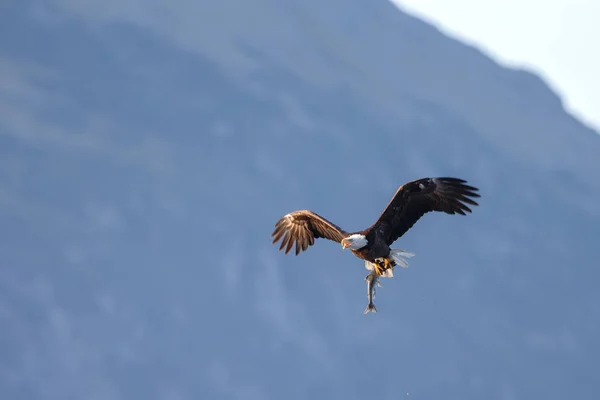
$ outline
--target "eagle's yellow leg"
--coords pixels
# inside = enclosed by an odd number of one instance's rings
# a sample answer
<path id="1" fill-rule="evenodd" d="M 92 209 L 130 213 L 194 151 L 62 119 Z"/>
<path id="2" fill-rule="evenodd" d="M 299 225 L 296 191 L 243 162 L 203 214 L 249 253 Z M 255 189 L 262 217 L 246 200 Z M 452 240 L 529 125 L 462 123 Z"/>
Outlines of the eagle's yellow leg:
<path id="1" fill-rule="evenodd" d="M 393 268 L 393 266 L 390 261 L 386 258 L 383 258 L 383 265 L 380 264 L 380 262 L 376 262 L 374 263 L 375 265 L 376 273 L 379 275 L 383 275 L 386 270 L 392 268 Z"/>

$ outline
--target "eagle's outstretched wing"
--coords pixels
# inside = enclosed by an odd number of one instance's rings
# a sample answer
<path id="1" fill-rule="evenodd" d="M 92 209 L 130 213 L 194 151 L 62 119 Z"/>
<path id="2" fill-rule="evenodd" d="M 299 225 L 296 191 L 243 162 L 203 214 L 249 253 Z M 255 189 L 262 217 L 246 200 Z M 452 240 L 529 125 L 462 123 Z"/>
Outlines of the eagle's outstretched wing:
<path id="1" fill-rule="evenodd" d="M 478 198 L 477 188 L 465 184 L 466 180 L 450 177 L 439 177 L 418 179 L 400 186 L 391 200 L 376 222 L 368 229 L 380 232 L 385 238 L 389 246 L 412 227 L 425 213 L 433 211 L 451 214 L 457 213 L 463 215 L 471 210 L 465 203 L 477 206 L 476 202 L 469 197 Z"/>
<path id="2" fill-rule="evenodd" d="M 325 238 L 340 243 L 343 238 L 348 234 L 340 228 L 324 218 L 308 210 L 298 210 L 283 216 L 275 225 L 275 229 L 271 236 L 274 238 L 272 243 L 275 243 L 283 237 L 279 251 L 286 247 L 285 254 L 289 253 L 295 242 L 296 246 L 295 254 L 298 255 L 301 251 L 305 251 L 309 246 L 314 245 L 314 238 Z"/>

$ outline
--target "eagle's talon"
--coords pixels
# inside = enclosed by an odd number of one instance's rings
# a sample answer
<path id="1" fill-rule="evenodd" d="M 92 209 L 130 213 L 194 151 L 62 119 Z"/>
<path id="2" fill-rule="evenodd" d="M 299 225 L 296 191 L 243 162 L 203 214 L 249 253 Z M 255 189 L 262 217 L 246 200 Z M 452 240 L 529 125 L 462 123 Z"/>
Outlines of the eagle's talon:
<path id="1" fill-rule="evenodd" d="M 392 267 L 392 266 L 390 262 L 386 257 L 384 260 L 384 271 Z"/>
<path id="2" fill-rule="evenodd" d="M 375 270 L 378 275 L 383 276 L 386 270 L 394 268 L 392 267 L 394 267 L 393 263 L 388 260 L 387 258 L 383 258 L 382 261 L 374 261 L 373 263 L 375 267 Z"/>
<path id="3" fill-rule="evenodd" d="M 376 273 L 381 276 L 382 276 L 387 269 L 385 265 L 383 265 L 383 266 L 378 262 L 374 262 Z M 384 263 L 385 264 L 385 260 Z"/>

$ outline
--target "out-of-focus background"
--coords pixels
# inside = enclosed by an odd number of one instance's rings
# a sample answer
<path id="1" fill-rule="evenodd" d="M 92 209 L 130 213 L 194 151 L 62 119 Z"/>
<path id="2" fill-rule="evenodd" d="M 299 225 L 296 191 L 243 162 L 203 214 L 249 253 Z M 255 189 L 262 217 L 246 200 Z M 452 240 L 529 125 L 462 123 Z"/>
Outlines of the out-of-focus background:
<path id="1" fill-rule="evenodd" d="M 562 99 L 535 73 L 505 66 L 385 1 L 253 1 L 17 0 L 0 3 L 0 398 L 8 400 L 367 399 L 594 399 L 600 389 L 598 370 L 600 322 L 599 262 L 600 254 L 600 136 L 566 111 Z M 401 183 L 427 176 L 458 176 L 481 189 L 481 205 L 468 217 L 428 214 L 394 245 L 417 253 L 407 269 L 400 269 L 377 290 L 377 314 L 362 315 L 367 302 L 364 264 L 335 243 L 322 240 L 298 257 L 280 254 L 269 238 L 277 219 L 293 209 L 310 208 L 350 231 L 371 225 Z"/>

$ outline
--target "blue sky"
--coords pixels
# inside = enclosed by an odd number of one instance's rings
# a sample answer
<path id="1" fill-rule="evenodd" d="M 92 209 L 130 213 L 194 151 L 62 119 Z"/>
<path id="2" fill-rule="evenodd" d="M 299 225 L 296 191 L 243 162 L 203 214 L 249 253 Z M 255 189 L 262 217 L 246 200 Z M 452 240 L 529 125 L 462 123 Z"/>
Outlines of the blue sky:
<path id="1" fill-rule="evenodd" d="M 597 17 L 600 13 L 600 2 L 593 0 L 549 0 L 516 0 L 494 1 L 460 0 L 453 1 L 441 0 L 392 0 L 405 11 L 433 23 L 445 33 L 479 47 L 496 60 L 506 65 L 529 68 L 542 75 L 553 88 L 564 98 L 566 107 L 574 114 L 600 132 L 600 81 L 597 76 L 600 69 L 600 59 L 594 49 L 594 44 L 600 35 L 600 27 L 597 22 Z"/>

